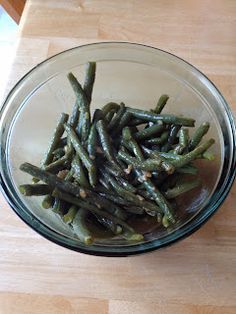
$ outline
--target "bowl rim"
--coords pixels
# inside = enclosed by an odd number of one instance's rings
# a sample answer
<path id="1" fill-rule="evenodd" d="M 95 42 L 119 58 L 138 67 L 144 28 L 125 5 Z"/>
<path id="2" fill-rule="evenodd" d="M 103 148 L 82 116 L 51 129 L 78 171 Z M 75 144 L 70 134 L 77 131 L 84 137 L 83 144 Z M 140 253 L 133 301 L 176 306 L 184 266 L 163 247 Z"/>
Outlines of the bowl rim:
<path id="1" fill-rule="evenodd" d="M 133 255 L 137 255 L 153 251 L 173 244 L 189 236 L 200 228 L 217 210 L 220 207 L 227 196 L 232 186 L 236 176 L 236 154 L 234 148 L 232 159 L 232 165 L 225 188 L 220 197 L 211 209 L 195 222 L 195 224 L 188 228 L 177 237 L 163 243 L 155 245 L 154 243 L 159 239 L 150 241 L 149 243 L 153 243 L 154 245 L 146 247 L 146 243 L 143 244 L 141 249 L 129 251 L 122 251 L 122 246 L 120 251 L 99 251 L 95 250 L 91 247 L 87 249 L 80 246 L 73 246 L 59 240 L 62 236 L 54 230 L 44 224 L 36 217 L 29 213 L 33 217 L 33 221 L 37 221 L 44 228 L 37 228 L 28 218 L 23 215 L 17 206 L 13 201 L 10 193 L 4 181 L 1 171 L 0 172 L 0 190 L 7 202 L 16 214 L 30 227 L 40 235 L 54 243 L 77 252 L 96 256 L 117 257 L 123 257 Z M 11 89 L 4 100 L 0 110 L 0 122 L 9 99 L 21 83 L 33 72 L 38 68 L 42 66 L 50 60 L 55 58 L 58 56 L 83 47 L 111 44 L 118 45 L 136 46 L 138 48 L 143 47 L 169 55 L 184 63 L 206 79 L 209 84 L 213 87 L 223 103 L 230 125 L 232 133 L 233 147 L 236 147 L 236 135 L 235 131 L 236 127 L 235 120 L 232 112 L 228 104 L 222 94 L 213 82 L 208 77 L 192 64 L 178 56 L 165 50 L 155 47 L 146 44 L 126 41 L 101 41 L 97 42 L 85 44 L 73 47 L 60 52 L 44 60 L 32 68 L 24 75 L 23 75 Z M 141 246 L 139 244 L 131 246 L 133 248 Z M 199 216 L 198 212 L 195 218 Z"/>

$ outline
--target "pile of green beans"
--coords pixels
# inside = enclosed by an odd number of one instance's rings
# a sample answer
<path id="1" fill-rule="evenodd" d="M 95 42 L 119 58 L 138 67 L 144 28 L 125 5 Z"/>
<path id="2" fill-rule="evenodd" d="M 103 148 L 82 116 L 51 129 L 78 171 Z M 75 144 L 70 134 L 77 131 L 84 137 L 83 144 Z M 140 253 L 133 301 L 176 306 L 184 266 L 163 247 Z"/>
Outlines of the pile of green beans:
<path id="1" fill-rule="evenodd" d="M 148 111 L 128 107 L 123 103 L 119 104 L 111 102 L 98 109 L 92 114 L 90 108 L 96 73 L 96 62 L 89 62 L 86 66 L 84 84 L 81 85 L 72 73 L 68 73 L 68 79 L 76 98 L 71 116 L 63 112 L 60 116 L 48 148 L 39 168 L 27 162 L 20 165 L 20 169 L 33 177 L 33 182 L 19 186 L 19 191 L 25 196 L 43 196 L 42 207 L 46 209 L 50 208 L 61 218 L 64 223 L 69 225 L 80 240 L 87 245 L 91 245 L 97 237 L 93 224 L 105 232 L 110 237 L 122 237 L 128 241 L 142 242 L 145 234 L 135 230 L 132 221 L 139 221 L 141 225 L 145 223 L 147 216 L 151 216 L 157 228 L 167 228 L 174 225 L 178 218 L 178 209 L 176 209 L 176 200 L 180 195 L 198 187 L 201 183 L 196 165 L 193 164 L 196 159 L 214 160 L 214 154 L 208 150 L 214 143 L 214 139 L 201 141 L 211 125 L 207 122 L 202 124 L 189 137 L 189 127 L 194 127 L 195 119 L 163 113 L 162 112 L 170 96 L 162 95 L 153 110 Z"/>

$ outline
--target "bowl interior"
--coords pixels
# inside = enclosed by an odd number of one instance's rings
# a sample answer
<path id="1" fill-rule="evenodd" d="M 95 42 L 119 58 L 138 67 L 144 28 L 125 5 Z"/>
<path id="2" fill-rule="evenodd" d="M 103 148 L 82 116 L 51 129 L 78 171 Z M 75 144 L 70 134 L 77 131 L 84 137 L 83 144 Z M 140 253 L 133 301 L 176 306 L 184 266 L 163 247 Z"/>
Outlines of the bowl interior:
<path id="1" fill-rule="evenodd" d="M 37 229 L 48 230 L 62 241 L 74 247 L 83 247 L 69 227 L 63 223 L 60 218 L 49 210 L 41 209 L 41 197 L 23 197 L 18 191 L 17 186 L 31 181 L 30 177 L 19 170 L 19 165 L 25 161 L 39 166 L 58 118 L 61 112 L 70 113 L 75 101 L 75 97 L 66 76 L 69 71 L 73 72 L 79 80 L 83 82 L 84 72 L 84 64 L 88 61 L 93 60 L 97 62 L 97 71 L 92 101 L 92 110 L 100 108 L 109 101 L 123 102 L 127 105 L 148 110 L 154 107 L 161 94 L 168 94 L 170 98 L 164 112 L 187 116 L 196 119 L 196 127 L 203 122 L 208 120 L 211 124 L 210 130 L 204 139 L 213 137 L 217 142 L 211 149 L 217 157 L 213 162 L 205 161 L 200 161 L 200 172 L 203 184 L 199 189 L 187 194 L 180 199 L 179 219 L 176 225 L 167 229 L 161 228 L 151 229 L 146 233 L 145 242 L 138 244 L 130 244 L 118 237 L 111 240 L 103 239 L 98 239 L 90 249 L 97 251 L 120 251 L 126 246 L 126 250 L 141 249 L 148 243 L 157 246 L 171 237 L 176 236 L 176 232 L 186 225 L 190 225 L 195 218 L 209 203 L 211 197 L 214 193 L 222 172 L 223 162 L 225 157 L 224 138 L 218 108 L 220 100 L 217 93 L 213 94 L 208 80 L 192 67 L 183 61 L 167 53 L 150 48 L 136 45 L 127 45 L 102 44 L 76 48 L 59 55 L 47 61 L 34 70 L 22 80 L 17 89 L 10 96 L 8 100 L 8 113 L 5 119 L 9 122 L 5 130 L 6 148 L 4 157 L 6 168 L 4 169 L 5 179 L 14 199 L 21 211 L 30 216 L 32 224 L 37 224 Z"/>

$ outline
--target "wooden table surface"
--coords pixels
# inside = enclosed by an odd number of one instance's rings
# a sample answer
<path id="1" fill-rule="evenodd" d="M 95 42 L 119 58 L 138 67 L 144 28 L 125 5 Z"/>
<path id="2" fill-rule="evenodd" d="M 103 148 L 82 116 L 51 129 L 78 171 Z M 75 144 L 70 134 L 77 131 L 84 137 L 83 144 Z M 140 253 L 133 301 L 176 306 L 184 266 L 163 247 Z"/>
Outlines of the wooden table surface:
<path id="1" fill-rule="evenodd" d="M 178 314 L 193 313 L 236 313 L 236 183 L 234 185 L 224 204 L 209 222 L 193 235 L 171 247 L 145 255 L 127 258 L 105 258 L 82 255 L 60 247 L 41 237 L 23 223 L 13 212 L 0 195 L 0 314 L 45 313 L 80 313 L 139 314 L 172 313 Z M 134 41 L 149 44 L 174 53 L 193 64 L 209 76 L 222 92 L 232 109 L 236 113 L 236 1 L 232 0 L 172 0 L 153 1 L 131 0 L 122 1 L 108 0 L 87 1 L 71 0 L 28 0 L 20 23 L 19 44 L 9 80 L 8 89 L 32 67 L 49 56 L 69 48 L 86 43 L 108 40 Z"/>

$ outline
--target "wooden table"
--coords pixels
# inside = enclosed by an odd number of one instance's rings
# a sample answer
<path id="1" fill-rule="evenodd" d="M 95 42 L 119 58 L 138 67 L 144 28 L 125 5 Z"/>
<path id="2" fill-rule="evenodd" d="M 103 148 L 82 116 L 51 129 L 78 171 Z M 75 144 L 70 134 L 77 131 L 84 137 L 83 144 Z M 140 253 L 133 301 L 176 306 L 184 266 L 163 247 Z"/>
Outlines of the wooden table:
<path id="1" fill-rule="evenodd" d="M 12 211 L 1 196 L 0 198 L 0 243 L 0 313 L 6 314 L 43 313 L 82 313 L 139 314 L 172 313 L 178 314 L 193 313 L 236 313 L 236 185 L 234 185 L 228 198 L 214 217 L 195 234 L 171 247 L 146 255 L 127 258 L 105 258 L 82 255 L 60 247 L 41 237 L 23 223 Z M 222 92 L 235 113 L 236 107 L 236 1 L 232 0 L 151 1 L 131 0 L 122 1 L 100 0 L 95 1 L 61 0 L 28 0 L 20 24 L 19 44 L 8 85 L 8 89 L 29 69 L 46 58 L 65 49 L 85 43 L 108 40 L 117 40 L 141 42 L 158 47 L 176 54 L 193 64 L 209 76 Z"/>

